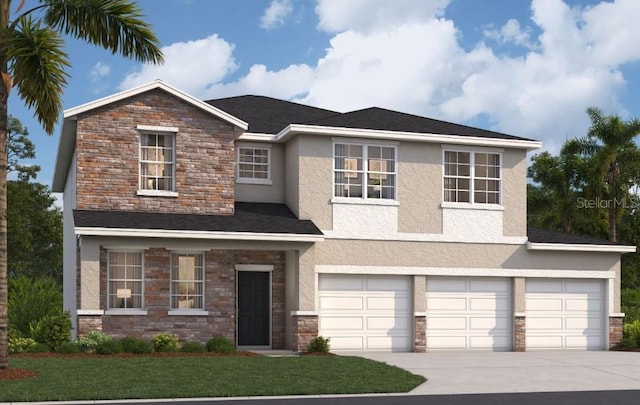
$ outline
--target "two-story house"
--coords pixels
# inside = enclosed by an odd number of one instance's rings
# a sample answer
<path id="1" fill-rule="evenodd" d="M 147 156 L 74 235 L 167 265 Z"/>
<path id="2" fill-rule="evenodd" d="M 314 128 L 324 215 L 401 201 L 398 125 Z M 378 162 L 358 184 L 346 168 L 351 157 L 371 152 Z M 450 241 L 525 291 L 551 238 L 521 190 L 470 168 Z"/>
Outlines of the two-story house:
<path id="1" fill-rule="evenodd" d="M 553 348 L 608 349 L 621 341 L 620 286 L 620 255 L 636 248 L 594 239 L 526 228 L 526 153 L 542 146 L 537 141 L 378 108 L 341 113 L 261 96 L 244 96 L 202 101 L 159 81 L 154 82 L 67 110 L 64 116 L 52 190 L 64 193 L 64 306 L 71 312 L 77 336 L 96 328 L 115 336 L 149 337 L 165 330 L 185 339 L 204 341 L 217 334 L 233 339 L 239 347 L 303 350 L 315 335 L 330 337 L 332 350 L 526 350 Z"/>

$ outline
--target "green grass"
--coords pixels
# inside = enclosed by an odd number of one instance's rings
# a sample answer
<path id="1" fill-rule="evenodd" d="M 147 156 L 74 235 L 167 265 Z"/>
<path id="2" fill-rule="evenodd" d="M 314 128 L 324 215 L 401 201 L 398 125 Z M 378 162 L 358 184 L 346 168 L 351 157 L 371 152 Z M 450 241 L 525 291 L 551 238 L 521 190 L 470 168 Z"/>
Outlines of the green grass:
<path id="1" fill-rule="evenodd" d="M 34 401 L 175 398 L 287 395 L 380 393 L 407 392 L 424 381 L 423 377 L 414 375 L 399 368 L 359 357 L 326 356 L 280 357 L 149 357 L 142 356 L 126 358 L 10 358 L 10 366 L 38 371 L 37 377 L 17 381 L 0 380 L 0 402 Z"/>

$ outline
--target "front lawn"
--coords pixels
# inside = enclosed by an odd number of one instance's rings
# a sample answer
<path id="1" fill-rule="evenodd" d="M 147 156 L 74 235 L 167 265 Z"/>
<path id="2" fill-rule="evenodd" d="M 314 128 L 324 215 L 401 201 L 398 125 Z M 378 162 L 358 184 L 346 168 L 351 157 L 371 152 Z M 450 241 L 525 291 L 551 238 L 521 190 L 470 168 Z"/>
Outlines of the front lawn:
<path id="1" fill-rule="evenodd" d="M 143 356 L 131 357 L 92 357 L 44 358 L 10 357 L 10 367 L 33 370 L 38 373 L 37 377 L 18 380 L 0 380 L 0 402 L 24 401 L 134 399 L 294 395 L 325 394 L 347 394 L 407 392 L 422 383 L 424 379 L 399 368 L 359 357 L 325 356 L 281 357 L 250 357 L 226 356 L 162 357 Z"/>

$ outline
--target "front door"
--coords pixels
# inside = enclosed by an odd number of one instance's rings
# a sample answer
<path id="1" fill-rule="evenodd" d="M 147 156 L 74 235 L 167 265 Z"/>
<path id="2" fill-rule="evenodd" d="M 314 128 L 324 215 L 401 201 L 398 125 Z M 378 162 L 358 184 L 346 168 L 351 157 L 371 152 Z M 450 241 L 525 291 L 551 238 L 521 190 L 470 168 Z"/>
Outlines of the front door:
<path id="1" fill-rule="evenodd" d="M 270 313 L 271 309 L 270 300 L 270 272 L 238 271 L 238 346 L 270 346 Z"/>

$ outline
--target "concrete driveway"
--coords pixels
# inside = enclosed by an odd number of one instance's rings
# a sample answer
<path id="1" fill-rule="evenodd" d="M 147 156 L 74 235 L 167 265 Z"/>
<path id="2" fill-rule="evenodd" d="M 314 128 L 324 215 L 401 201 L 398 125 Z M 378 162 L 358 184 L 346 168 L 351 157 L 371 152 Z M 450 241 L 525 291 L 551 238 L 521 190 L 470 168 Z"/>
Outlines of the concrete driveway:
<path id="1" fill-rule="evenodd" d="M 640 352 L 569 351 L 517 352 L 447 352 L 425 353 L 397 353 L 359 352 L 350 354 L 383 362 L 400 367 L 428 378 L 427 382 L 413 390 L 411 394 L 421 395 L 430 394 L 455 394 L 564 391 L 631 390 L 640 390 Z"/>

